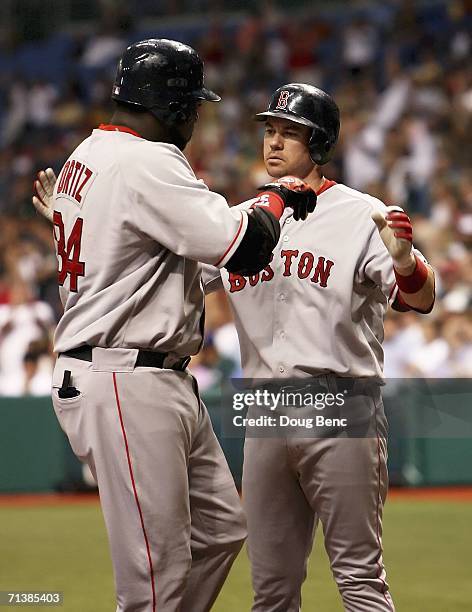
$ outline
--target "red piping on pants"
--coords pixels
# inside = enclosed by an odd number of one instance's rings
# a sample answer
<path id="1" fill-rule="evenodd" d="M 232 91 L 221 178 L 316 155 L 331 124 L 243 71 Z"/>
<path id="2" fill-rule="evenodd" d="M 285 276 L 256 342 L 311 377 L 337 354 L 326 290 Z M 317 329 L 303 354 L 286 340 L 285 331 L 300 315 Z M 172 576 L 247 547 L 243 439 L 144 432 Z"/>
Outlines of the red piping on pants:
<path id="1" fill-rule="evenodd" d="M 137 492 L 133 471 L 127 438 L 122 415 L 120 401 L 118 393 L 116 377 L 116 373 L 113 371 L 113 381 L 117 407 L 120 423 L 126 450 L 127 459 L 131 481 L 135 499 L 140 519 L 143 534 L 147 553 L 152 591 L 152 611 L 156 612 L 156 597 L 154 581 L 154 574 L 149 543 L 144 523 L 143 515 Z"/>
<path id="2" fill-rule="evenodd" d="M 377 443 L 378 465 L 378 488 L 377 501 L 376 518 L 377 522 L 376 527 L 376 531 L 379 550 L 380 556 L 382 553 L 382 548 L 380 538 L 380 520 L 379 516 L 381 493 L 381 462 L 380 441 L 380 437 L 378 432 L 377 421 L 377 406 L 375 406 L 375 413 L 376 431 Z M 386 601 L 391 608 L 391 603 L 387 596 L 387 586 L 385 582 L 381 576 L 382 572 L 382 568 L 379 561 L 377 561 L 378 569 L 378 577 L 381 581 L 383 585 L 382 593 Z"/>

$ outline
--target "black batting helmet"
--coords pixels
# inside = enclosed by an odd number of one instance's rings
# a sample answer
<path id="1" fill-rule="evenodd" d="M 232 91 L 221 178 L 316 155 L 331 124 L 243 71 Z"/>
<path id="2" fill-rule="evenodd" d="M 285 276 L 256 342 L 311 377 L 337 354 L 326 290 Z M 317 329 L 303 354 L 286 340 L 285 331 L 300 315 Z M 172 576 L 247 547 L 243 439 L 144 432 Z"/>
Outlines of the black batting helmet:
<path id="1" fill-rule="evenodd" d="M 338 138 L 340 125 L 339 109 L 332 97 L 324 91 L 313 86 L 300 83 L 291 83 L 278 88 L 272 96 L 267 111 L 256 114 L 256 120 L 265 121 L 269 117 L 277 117 L 286 119 L 312 128 L 312 134 L 308 144 L 311 158 L 318 166 L 327 163 L 332 155 Z"/>
<path id="2" fill-rule="evenodd" d="M 221 97 L 204 87 L 203 62 L 194 49 L 180 42 L 164 39 L 148 39 L 131 45 L 125 50 L 118 64 L 116 76 L 112 91 L 112 99 L 149 110 L 159 119 L 168 125 L 184 121 L 194 109 L 199 100 L 218 102 Z"/>

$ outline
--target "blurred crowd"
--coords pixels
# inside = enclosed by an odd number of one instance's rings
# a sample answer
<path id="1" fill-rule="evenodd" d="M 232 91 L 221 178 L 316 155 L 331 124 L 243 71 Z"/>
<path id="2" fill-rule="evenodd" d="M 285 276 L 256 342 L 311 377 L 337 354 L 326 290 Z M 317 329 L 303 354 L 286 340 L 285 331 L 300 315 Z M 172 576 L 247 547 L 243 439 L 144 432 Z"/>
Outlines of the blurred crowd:
<path id="1" fill-rule="evenodd" d="M 326 176 L 406 209 L 414 222 L 415 242 L 437 271 L 437 304 L 431 316 L 421 318 L 413 313 L 387 315 L 385 351 L 386 376 L 468 377 L 472 375 L 472 188 L 470 135 L 472 111 L 471 45 L 472 3 L 468 0 L 420 3 L 393 0 L 359 7 L 355 3 L 315 13 L 308 4 L 302 12 L 282 13 L 269 2 L 250 14 L 215 18 L 181 29 L 150 31 L 141 29 L 118 14 L 107 12 L 90 33 L 51 33 L 51 37 L 23 47 L 20 41 L 3 41 L 0 50 L 0 360 L 0 395 L 47 394 L 53 359 L 51 337 L 60 312 L 50 226 L 36 215 L 31 205 L 31 185 L 37 171 L 50 166 L 58 172 L 71 150 L 111 113 L 110 89 L 118 56 L 129 42 L 153 35 L 175 37 L 196 47 L 205 61 L 207 85 L 222 96 L 221 104 L 203 105 L 195 135 L 186 153 L 198 177 L 235 204 L 251 197 L 267 177 L 261 159 L 261 131 L 252 116 L 266 107 L 271 92 L 285 82 L 300 81 L 318 85 L 333 94 L 341 109 L 341 134 L 335 157 L 325 169 Z M 230 312 L 223 294 L 209 296 L 205 348 L 191 363 L 204 391 L 217 387 L 222 377 L 239 373 L 239 350 Z"/>

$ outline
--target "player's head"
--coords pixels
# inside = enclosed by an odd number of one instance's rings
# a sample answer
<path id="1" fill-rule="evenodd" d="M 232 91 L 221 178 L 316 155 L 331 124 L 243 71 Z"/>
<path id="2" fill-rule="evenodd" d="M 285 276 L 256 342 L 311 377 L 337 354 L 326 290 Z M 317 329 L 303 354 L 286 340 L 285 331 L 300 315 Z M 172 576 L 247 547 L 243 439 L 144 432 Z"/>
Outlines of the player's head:
<path id="1" fill-rule="evenodd" d="M 339 110 L 335 102 L 329 94 L 313 86 L 300 83 L 290 83 L 277 89 L 271 97 L 267 110 L 256 115 L 256 120 L 266 122 L 264 141 L 264 159 L 269 174 L 275 177 L 291 174 L 306 176 L 315 165 L 320 166 L 328 162 L 332 155 L 338 138 L 340 125 Z"/>
<path id="2" fill-rule="evenodd" d="M 221 97 L 204 87 L 203 62 L 194 49 L 180 42 L 164 39 L 148 39 L 131 45 L 124 52 L 119 62 L 112 90 L 112 99 L 131 110 L 150 112 L 171 134 L 179 148 L 184 148 L 190 139 L 197 116 L 197 110 L 202 101 L 219 101 Z"/>

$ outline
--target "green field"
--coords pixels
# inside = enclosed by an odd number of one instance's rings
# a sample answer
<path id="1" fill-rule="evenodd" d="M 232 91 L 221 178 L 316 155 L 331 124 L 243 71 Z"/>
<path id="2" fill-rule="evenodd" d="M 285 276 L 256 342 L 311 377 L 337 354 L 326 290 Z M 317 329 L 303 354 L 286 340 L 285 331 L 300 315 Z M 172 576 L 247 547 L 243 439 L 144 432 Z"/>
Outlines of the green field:
<path id="1" fill-rule="evenodd" d="M 68 612 L 111 612 L 115 611 L 111 569 L 103 520 L 98 506 L 89 504 L 46 507 L 0 507 L 0 590 L 58 590 L 64 592 L 64 609 Z M 393 500 L 386 505 L 384 547 L 391 590 L 399 612 L 470 612 L 472 608 L 472 564 L 470 559 L 472 548 L 472 504 L 460 502 L 441 502 Z M 309 575 L 304 588 L 303 611 L 336 612 L 343 610 L 329 570 L 320 532 L 311 558 Z M 250 609 L 251 594 L 247 559 L 244 551 L 238 559 L 214 608 L 215 612 L 244 612 Z M 28 606 L 29 610 L 46 610 L 35 606 Z"/>

